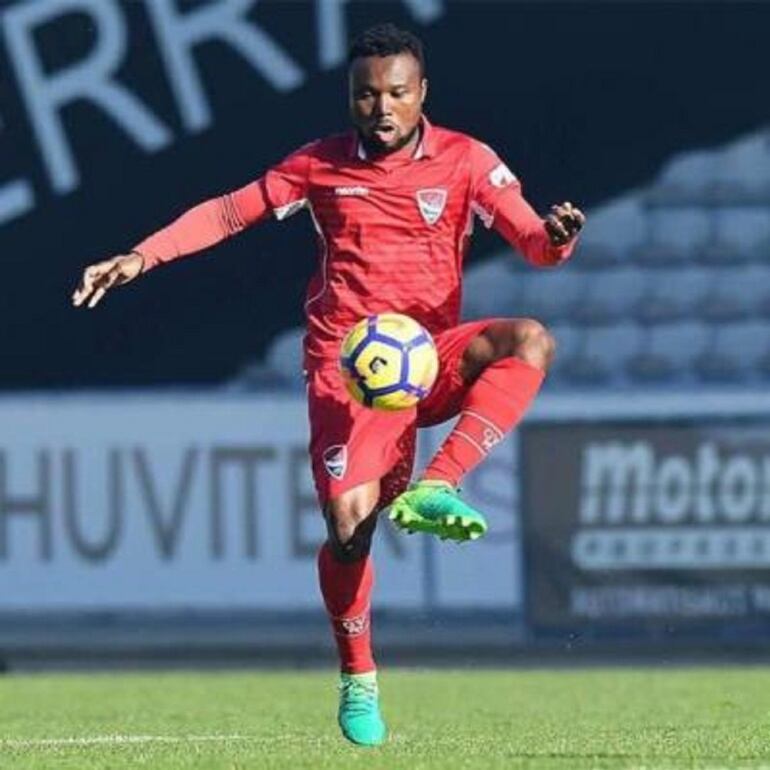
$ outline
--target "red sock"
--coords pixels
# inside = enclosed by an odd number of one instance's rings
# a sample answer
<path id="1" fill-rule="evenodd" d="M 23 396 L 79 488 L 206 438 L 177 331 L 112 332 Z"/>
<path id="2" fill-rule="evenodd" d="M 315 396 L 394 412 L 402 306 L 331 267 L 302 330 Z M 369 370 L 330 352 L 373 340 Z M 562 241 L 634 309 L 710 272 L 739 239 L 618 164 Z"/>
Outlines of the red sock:
<path id="1" fill-rule="evenodd" d="M 342 672 L 355 674 L 369 672 L 376 669 L 371 647 L 370 600 L 373 583 L 373 562 L 370 556 L 352 563 L 342 563 L 335 559 L 327 543 L 321 547 L 318 557 L 318 566 L 321 591 L 330 618 L 338 649 Z"/>
<path id="2" fill-rule="evenodd" d="M 468 390 L 459 419 L 423 474 L 423 478 L 447 481 L 454 486 L 458 486 L 462 477 L 486 457 L 488 453 L 521 419 L 537 393 L 544 378 L 544 372 L 518 358 L 509 357 L 496 362 L 485 369 L 474 384 Z"/>

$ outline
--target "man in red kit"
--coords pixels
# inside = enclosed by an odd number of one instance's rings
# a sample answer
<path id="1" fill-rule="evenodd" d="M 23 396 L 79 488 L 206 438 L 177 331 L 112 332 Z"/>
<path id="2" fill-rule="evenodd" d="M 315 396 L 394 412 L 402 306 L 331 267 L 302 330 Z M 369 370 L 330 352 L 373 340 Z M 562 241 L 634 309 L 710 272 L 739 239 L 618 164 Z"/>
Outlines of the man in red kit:
<path id="1" fill-rule="evenodd" d="M 94 307 L 109 289 L 126 283 L 164 263 L 204 249 L 272 215 L 280 220 L 308 208 L 318 234 L 319 264 L 307 290 L 304 358 L 308 384 L 311 466 L 329 532 L 318 559 L 320 585 L 341 658 L 339 722 L 344 736 L 358 745 L 377 745 L 385 739 L 370 636 L 370 597 L 374 578 L 370 547 L 378 512 L 391 504 L 391 518 L 404 529 L 429 531 L 458 540 L 475 539 L 487 529 L 483 517 L 458 497 L 458 482 L 517 424 L 536 395 L 554 353 L 554 339 L 536 320 L 515 318 L 459 323 L 462 263 L 475 217 L 494 228 L 534 266 L 556 266 L 568 258 L 585 216 L 569 203 L 555 206 L 544 220 L 525 202 L 519 181 L 489 147 L 463 134 L 431 125 L 422 111 L 427 92 L 422 45 L 413 35 L 386 23 L 365 32 L 352 44 L 349 55 L 349 104 L 354 130 L 307 144 L 242 188 L 198 205 L 127 253 L 87 267 L 73 296 L 74 305 Z M 391 414 L 368 409 L 351 400 L 340 377 L 338 360 L 341 338 L 360 318 L 385 311 L 407 313 L 434 335 L 440 359 L 439 379 L 431 393 L 417 408 Z M 459 415 L 459 419 L 418 482 L 407 489 L 412 469 L 416 428 L 441 422 Z"/>

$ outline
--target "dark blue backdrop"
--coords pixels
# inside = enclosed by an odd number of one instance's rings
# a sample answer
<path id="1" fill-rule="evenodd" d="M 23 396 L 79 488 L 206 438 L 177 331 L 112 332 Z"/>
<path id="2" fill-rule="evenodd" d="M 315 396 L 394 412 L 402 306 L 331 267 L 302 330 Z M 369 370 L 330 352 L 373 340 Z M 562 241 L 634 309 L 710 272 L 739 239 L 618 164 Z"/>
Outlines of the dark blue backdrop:
<path id="1" fill-rule="evenodd" d="M 129 43 L 117 77 L 172 130 L 174 141 L 157 153 L 145 154 L 100 110 L 82 99 L 60 112 L 82 178 L 76 190 L 62 195 L 52 189 L 7 45 L 0 52 L 0 154 L 6 179 L 25 178 L 35 192 L 35 208 L 0 227 L 3 388 L 7 390 L 222 382 L 261 352 L 274 332 L 301 321 L 302 290 L 314 266 L 311 226 L 305 217 L 259 227 L 208 253 L 158 271 L 124 291 L 115 292 L 95 313 L 75 312 L 68 297 L 82 265 L 120 251 L 199 200 L 247 182 L 270 163 L 302 143 L 346 126 L 345 69 L 320 67 L 315 3 L 259 2 L 248 16 L 298 63 L 305 76 L 302 86 L 280 94 L 230 47 L 212 40 L 195 48 L 195 61 L 212 111 L 213 125 L 196 135 L 185 130 L 143 0 L 106 0 L 119 15 Z M 351 3 L 343 8 L 349 33 L 386 18 L 414 29 L 426 42 L 430 83 L 428 112 L 435 122 L 472 133 L 495 147 L 524 181 L 528 197 L 541 210 L 558 199 L 569 199 L 588 207 L 650 179 L 670 153 L 689 147 L 714 145 L 769 121 L 766 74 L 770 69 L 770 49 L 766 44 L 770 6 L 762 4 L 546 3 L 435 2 L 438 12 L 426 24 L 416 20 L 405 3 Z M 87 13 L 64 13 L 37 28 L 33 39 L 46 73 L 53 73 L 88 55 L 101 34 Z M 496 246 L 496 237 L 482 233 L 471 252 L 474 261 Z M 199 11 L 206 2 L 178 2 L 181 11 Z M 7 3 L 4 14 L 26 2 Z"/>

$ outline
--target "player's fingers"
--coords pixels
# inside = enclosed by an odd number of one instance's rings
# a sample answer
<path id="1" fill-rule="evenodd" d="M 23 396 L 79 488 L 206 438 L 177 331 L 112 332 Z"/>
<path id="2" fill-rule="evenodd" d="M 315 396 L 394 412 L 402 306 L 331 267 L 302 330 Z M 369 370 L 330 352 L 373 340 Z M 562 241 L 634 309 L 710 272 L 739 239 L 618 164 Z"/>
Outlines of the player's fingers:
<path id="1" fill-rule="evenodd" d="M 120 283 L 122 275 L 120 268 L 116 265 L 105 275 L 100 283 L 101 287 L 107 290 Z"/>
<path id="2" fill-rule="evenodd" d="M 100 301 L 106 293 L 107 289 L 102 287 L 100 287 L 95 290 L 88 303 L 87 307 L 90 309 L 94 308 Z"/>
<path id="3" fill-rule="evenodd" d="M 83 302 L 90 294 L 92 292 L 95 279 L 93 271 L 89 267 L 84 273 L 78 286 L 72 296 L 73 302 L 76 306 L 80 306 Z"/>
<path id="4" fill-rule="evenodd" d="M 80 284 L 72 295 L 73 302 L 77 306 L 81 305 L 86 298 L 92 293 L 99 280 L 111 267 L 111 263 L 101 263 L 96 265 L 92 265 L 85 269 L 82 276 Z"/>
<path id="5" fill-rule="evenodd" d="M 558 204 L 551 207 L 551 211 L 553 216 L 561 223 L 565 225 L 569 222 L 571 215 L 571 209 L 564 204 Z"/>
<path id="6" fill-rule="evenodd" d="M 573 216 L 569 215 L 561 219 L 562 224 L 565 228 L 571 237 L 575 235 L 580 229 L 581 225 L 579 221 Z"/>
<path id="7" fill-rule="evenodd" d="M 558 206 L 555 206 L 554 209 L 560 221 L 567 231 L 570 237 L 574 236 L 582 227 L 585 218 L 580 210 L 576 208 L 570 202 L 566 202 Z"/>
<path id="8" fill-rule="evenodd" d="M 551 214 L 546 218 L 545 225 L 547 231 L 553 243 L 559 245 L 569 240 L 569 234 L 559 218 L 555 214 Z"/>
<path id="9" fill-rule="evenodd" d="M 83 302 L 86 298 L 90 292 L 85 286 L 84 284 L 81 284 L 74 292 L 72 296 L 72 302 L 75 307 L 79 307 Z"/>
<path id="10" fill-rule="evenodd" d="M 585 222 L 585 217 L 583 213 L 577 208 L 573 208 L 571 212 L 570 219 L 570 225 L 571 231 L 573 235 L 579 232 L 582 228 Z"/>
<path id="11" fill-rule="evenodd" d="M 111 288 L 116 284 L 120 275 L 120 269 L 116 266 L 107 273 L 100 276 L 96 281 L 94 285 L 94 292 L 87 307 L 91 308 L 95 307 L 102 298 L 107 292 Z"/>

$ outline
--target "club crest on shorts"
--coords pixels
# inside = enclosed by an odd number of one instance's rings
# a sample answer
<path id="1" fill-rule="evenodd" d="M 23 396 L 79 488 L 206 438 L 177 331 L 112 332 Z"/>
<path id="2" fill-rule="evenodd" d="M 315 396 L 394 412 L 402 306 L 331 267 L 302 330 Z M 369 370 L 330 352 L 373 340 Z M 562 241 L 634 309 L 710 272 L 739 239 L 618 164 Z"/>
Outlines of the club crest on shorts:
<path id="1" fill-rule="evenodd" d="M 333 445 L 324 450 L 323 455 L 323 461 L 326 469 L 330 476 L 338 480 L 342 479 L 345 473 L 347 465 L 347 447 L 344 445 Z"/>
<path id="2" fill-rule="evenodd" d="M 446 203 L 447 195 L 446 189 L 440 188 L 430 188 L 416 191 L 416 198 L 420 212 L 424 220 L 430 225 L 435 224 L 438 220 L 443 212 Z"/>

